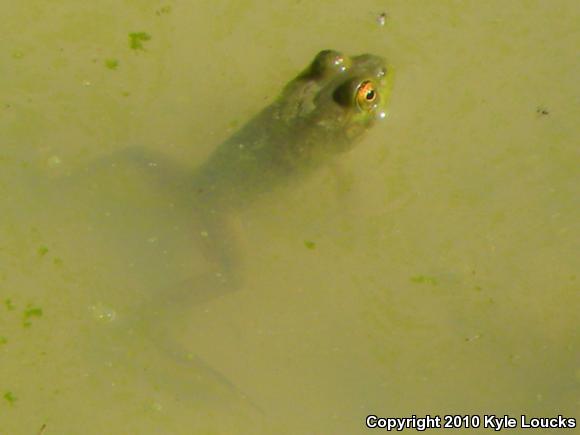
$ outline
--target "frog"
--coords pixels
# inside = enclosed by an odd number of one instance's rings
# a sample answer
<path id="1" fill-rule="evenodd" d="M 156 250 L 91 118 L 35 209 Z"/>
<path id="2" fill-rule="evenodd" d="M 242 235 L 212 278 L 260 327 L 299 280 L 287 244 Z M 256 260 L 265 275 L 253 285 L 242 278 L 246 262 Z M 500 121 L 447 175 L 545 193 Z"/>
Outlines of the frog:
<path id="1" fill-rule="evenodd" d="M 220 145 L 216 149 L 206 162 L 195 171 L 193 181 L 197 188 L 194 195 L 223 209 L 239 208 L 266 191 L 270 191 L 285 180 L 315 169 L 337 154 L 349 151 L 376 122 L 386 117 L 385 108 L 391 92 L 393 74 L 383 58 L 368 54 L 349 57 L 335 50 L 324 50 L 317 54 L 309 66 L 284 87 L 279 97 Z"/>
<path id="2" fill-rule="evenodd" d="M 198 232 L 203 255 L 211 266 L 203 274 L 178 285 L 171 285 L 148 300 L 136 305 L 134 319 L 126 321 L 119 330 L 144 330 L 163 355 L 189 369 L 194 369 L 203 376 L 237 392 L 237 386 L 197 356 L 188 354 L 163 333 L 160 324 L 177 320 L 176 310 L 213 299 L 243 288 L 244 282 L 239 232 L 236 228 L 236 219 L 242 211 L 277 189 L 297 179 L 303 179 L 353 149 L 373 126 L 387 118 L 387 107 L 393 87 L 394 71 L 383 57 L 373 54 L 347 55 L 337 50 L 325 49 L 317 53 L 311 62 L 283 87 L 279 96 L 217 147 L 202 164 L 195 168 L 173 162 L 165 157 L 139 147 L 126 149 L 103 162 L 106 167 L 126 161 L 159 178 L 158 182 L 170 191 L 175 186 L 188 193 L 191 228 Z M 133 341 L 136 336 L 129 334 L 126 341 Z"/>
<path id="3" fill-rule="evenodd" d="M 191 177 L 192 198 L 205 238 L 206 255 L 218 266 L 215 275 L 222 285 L 214 285 L 214 289 L 240 286 L 241 279 L 238 247 L 232 229 L 231 216 L 281 185 L 305 176 L 354 148 L 374 125 L 387 117 L 386 107 L 391 95 L 394 73 L 383 57 L 371 54 L 349 56 L 337 50 L 326 49 L 319 52 L 305 69 L 284 86 L 278 97 L 216 148 L 207 160 L 195 170 Z"/>

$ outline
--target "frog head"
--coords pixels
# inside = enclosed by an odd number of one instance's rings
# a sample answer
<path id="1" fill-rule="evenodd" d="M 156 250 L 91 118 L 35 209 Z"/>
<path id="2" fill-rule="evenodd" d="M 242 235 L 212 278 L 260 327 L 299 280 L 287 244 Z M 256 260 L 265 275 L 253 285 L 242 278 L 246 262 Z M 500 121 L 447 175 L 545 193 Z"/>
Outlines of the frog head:
<path id="1" fill-rule="evenodd" d="M 311 64 L 286 86 L 276 105 L 279 118 L 285 126 L 284 136 L 296 139 L 290 142 L 294 152 L 319 154 L 338 153 L 351 149 L 360 137 L 378 121 L 386 118 L 386 106 L 390 96 L 393 79 L 393 72 L 384 59 L 376 55 L 366 54 L 350 57 L 333 50 L 324 50 L 317 54 Z"/>

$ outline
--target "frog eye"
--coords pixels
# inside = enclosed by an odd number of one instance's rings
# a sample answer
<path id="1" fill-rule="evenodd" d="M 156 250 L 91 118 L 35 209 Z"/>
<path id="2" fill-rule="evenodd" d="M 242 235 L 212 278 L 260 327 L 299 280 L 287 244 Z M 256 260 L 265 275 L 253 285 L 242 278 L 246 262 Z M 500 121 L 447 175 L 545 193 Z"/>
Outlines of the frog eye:
<path id="1" fill-rule="evenodd" d="M 379 97 L 378 91 L 373 81 L 356 77 L 341 84 L 333 93 L 333 99 L 339 104 L 344 107 L 354 107 L 359 109 L 357 110 L 370 111 L 376 107 Z"/>
<path id="2" fill-rule="evenodd" d="M 375 85 L 371 81 L 367 80 L 361 83 L 356 90 L 356 94 L 355 99 L 358 106 L 360 108 L 363 110 L 368 110 L 373 108 L 378 97 L 378 94 L 375 88 Z"/>

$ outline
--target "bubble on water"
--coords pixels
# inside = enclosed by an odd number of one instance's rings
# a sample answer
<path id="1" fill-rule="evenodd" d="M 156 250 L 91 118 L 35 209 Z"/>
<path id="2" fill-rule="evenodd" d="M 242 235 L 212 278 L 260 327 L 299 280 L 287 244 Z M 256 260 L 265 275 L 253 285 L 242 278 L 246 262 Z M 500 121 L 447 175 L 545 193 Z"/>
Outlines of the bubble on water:
<path id="1" fill-rule="evenodd" d="M 377 16 L 376 21 L 379 26 L 385 26 L 387 18 L 387 14 L 386 12 L 382 12 Z"/>
<path id="2" fill-rule="evenodd" d="M 100 302 L 90 306 L 89 309 L 95 319 L 99 321 L 108 323 L 112 322 L 116 319 L 117 315 L 116 311 L 111 307 Z"/>
<path id="3" fill-rule="evenodd" d="M 62 161 L 60 157 L 56 155 L 53 155 L 47 159 L 47 164 L 48 168 L 53 169 L 58 168 L 62 163 Z"/>

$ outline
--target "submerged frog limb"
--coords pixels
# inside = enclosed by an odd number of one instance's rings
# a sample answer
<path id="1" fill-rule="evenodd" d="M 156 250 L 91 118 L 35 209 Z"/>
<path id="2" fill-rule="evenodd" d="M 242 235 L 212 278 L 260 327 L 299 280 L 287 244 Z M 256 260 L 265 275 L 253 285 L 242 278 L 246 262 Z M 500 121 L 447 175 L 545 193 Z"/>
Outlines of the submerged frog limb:
<path id="1" fill-rule="evenodd" d="M 81 188 L 80 196 L 85 194 L 87 188 L 99 191 L 97 197 L 106 197 L 106 209 L 115 209 L 115 203 L 123 203 L 118 213 L 124 216 L 118 223 L 122 228 L 110 230 L 111 220 L 98 217 L 103 231 L 123 235 L 118 241 L 117 256 L 124 244 L 133 245 L 127 238 L 144 226 L 139 222 L 142 217 L 140 213 L 127 213 L 127 206 L 135 205 L 139 207 L 153 198 L 151 205 L 171 203 L 178 214 L 186 217 L 183 232 L 187 233 L 186 239 L 196 241 L 188 248 L 199 250 L 206 261 L 205 270 L 191 273 L 189 277 L 182 280 L 170 275 L 165 276 L 163 283 L 142 283 L 150 290 L 127 309 L 118 311 L 111 322 L 98 322 L 103 333 L 95 340 L 103 357 L 107 355 L 118 365 L 131 365 L 139 353 L 150 354 L 158 369 L 153 376 L 168 384 L 179 384 L 184 391 L 189 384 L 192 392 L 210 390 L 216 395 L 236 397 L 250 404 L 248 397 L 231 381 L 199 356 L 192 354 L 176 344 L 172 331 L 173 326 L 187 321 L 188 308 L 215 298 L 240 288 L 242 267 L 235 213 L 226 213 L 217 208 L 219 204 L 214 201 L 206 203 L 194 200 L 196 188 L 191 175 L 191 169 L 169 159 L 161 153 L 140 147 L 129 147 L 93 162 L 88 169 L 73 178 Z M 133 263 L 144 257 L 135 273 L 146 273 L 145 267 L 154 267 L 157 256 L 146 258 L 146 253 L 126 251 Z M 96 200 L 94 207 L 99 216 L 103 216 L 103 204 Z M 173 221 L 165 219 L 160 223 L 171 226 Z M 172 373 L 162 376 L 164 368 Z M 192 265 L 191 270 L 199 269 L 199 265 Z M 188 247 L 178 244 L 179 250 Z M 142 233 L 137 237 L 144 238 L 147 234 Z"/>
<path id="2" fill-rule="evenodd" d="M 226 208 L 209 194 L 211 189 L 201 183 L 192 176 L 192 169 L 171 159 L 159 152 L 142 147 L 134 146 L 116 152 L 93 163 L 85 175 L 97 179 L 103 179 L 103 173 L 107 173 L 107 178 L 118 178 L 123 180 L 123 187 L 127 187 L 127 177 L 138 180 L 137 184 L 147 186 L 145 196 L 161 196 L 181 213 L 188 216 L 189 225 L 182 230 L 193 235 L 196 242 L 190 249 L 200 249 L 201 253 L 208 263 L 208 269 L 200 273 L 194 273 L 189 279 L 181 281 L 172 281 L 170 276 L 167 280 L 167 287 L 158 295 L 166 301 L 173 300 L 180 305 L 184 302 L 195 303 L 209 300 L 240 287 L 242 282 L 242 257 L 240 251 L 240 237 L 236 213 Z M 109 186 L 107 189 L 116 190 L 117 186 Z M 181 298 L 182 302 L 176 302 Z"/>
<path id="3" fill-rule="evenodd" d="M 167 337 L 165 329 L 167 322 L 167 312 L 159 306 L 156 312 L 142 312 L 138 315 L 132 314 L 127 318 L 120 317 L 115 322 L 100 323 L 100 329 L 94 331 L 95 336 L 86 342 L 90 353 L 98 352 L 98 359 L 102 362 L 100 366 L 106 378 L 122 376 L 130 379 L 130 383 L 141 384 L 153 390 L 149 394 L 156 395 L 175 395 L 190 402 L 196 407 L 205 406 L 209 402 L 225 403 L 234 402 L 236 407 L 241 406 L 263 413 L 262 409 L 237 385 L 233 381 L 202 358 L 191 352 L 186 352 Z M 154 317 L 158 312 L 162 312 L 162 317 Z"/>

